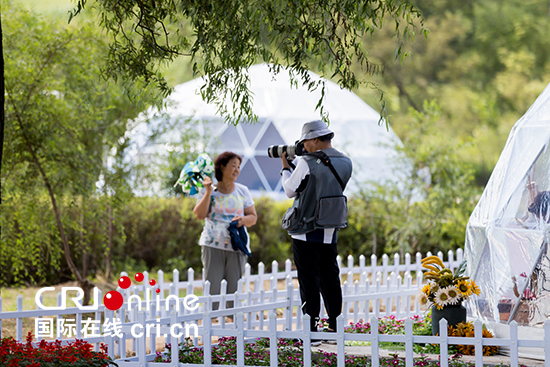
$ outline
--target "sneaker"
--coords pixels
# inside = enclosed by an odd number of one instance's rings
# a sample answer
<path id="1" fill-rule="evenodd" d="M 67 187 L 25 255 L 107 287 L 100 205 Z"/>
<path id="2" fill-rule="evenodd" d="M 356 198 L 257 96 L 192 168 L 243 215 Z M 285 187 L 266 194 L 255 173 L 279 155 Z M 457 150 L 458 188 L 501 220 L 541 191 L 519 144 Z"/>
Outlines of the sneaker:
<path id="1" fill-rule="evenodd" d="M 320 346 L 324 341 L 323 340 L 313 339 L 311 341 L 311 345 L 312 347 L 316 346 Z"/>
<path id="2" fill-rule="evenodd" d="M 321 345 L 324 341 L 319 339 L 312 339 L 311 342 L 311 346 L 317 346 Z M 303 339 L 299 338 L 292 339 L 293 342 L 298 342 L 298 341 L 302 343 L 304 342 Z"/>

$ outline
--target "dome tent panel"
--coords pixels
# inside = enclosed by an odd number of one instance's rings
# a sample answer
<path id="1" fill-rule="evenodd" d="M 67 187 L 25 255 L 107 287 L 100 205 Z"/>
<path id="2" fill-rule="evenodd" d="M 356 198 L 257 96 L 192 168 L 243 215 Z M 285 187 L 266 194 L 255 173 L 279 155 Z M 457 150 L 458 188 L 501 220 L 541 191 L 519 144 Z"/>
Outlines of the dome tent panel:
<path id="1" fill-rule="evenodd" d="M 531 107 L 512 128 L 506 144 L 486 187 L 468 222 L 466 234 L 465 257 L 468 262 L 468 275 L 472 276 L 481 289 L 480 300 L 469 302 L 468 307 L 471 314 L 487 321 L 498 323 L 508 323 L 515 319 L 520 325 L 541 327 L 544 321 L 550 319 L 550 262 L 544 237 L 545 230 L 550 229 L 550 126 L 550 86 L 547 87 Z M 549 200 L 546 206 L 544 197 Z"/>
<path id="2" fill-rule="evenodd" d="M 321 96 L 321 88 L 311 92 L 298 81 L 297 86 L 291 86 L 289 71 L 283 70 L 274 76 L 266 63 L 249 67 L 249 87 L 253 99 L 252 110 L 259 117 L 259 122 L 254 124 L 244 121 L 235 126 L 226 124 L 223 119 L 217 112 L 217 107 L 203 101 L 198 92 L 203 84 L 202 77 L 174 87 L 174 91 L 168 98 L 168 107 L 163 112 L 173 117 L 179 117 L 184 121 L 206 121 L 204 131 L 211 135 L 204 149 L 213 157 L 224 150 L 231 150 L 243 157 L 243 168 L 250 163 L 254 166 L 257 176 L 263 183 L 263 189 L 253 191 L 254 196 L 269 195 L 275 198 L 285 198 L 280 180 L 280 159 L 267 158 L 267 148 L 271 145 L 293 145 L 300 136 L 302 125 L 306 122 L 322 118 L 316 107 Z M 383 124 L 379 125 L 380 115 L 356 95 L 325 79 L 325 99 L 323 104 L 330 120 L 330 129 L 336 133 L 333 142 L 334 147 L 349 155 L 354 165 L 352 180 L 346 190 L 347 194 L 356 192 L 365 181 L 370 180 L 382 183 L 387 180 L 395 179 L 394 167 L 398 167 L 395 160 L 397 154 L 393 146 L 400 143 L 399 139 L 391 129 L 387 130 Z M 310 72 L 311 81 L 316 82 L 322 80 L 317 74 Z M 249 186 L 242 176 L 238 181 Z M 149 114 L 156 113 L 152 109 Z"/>

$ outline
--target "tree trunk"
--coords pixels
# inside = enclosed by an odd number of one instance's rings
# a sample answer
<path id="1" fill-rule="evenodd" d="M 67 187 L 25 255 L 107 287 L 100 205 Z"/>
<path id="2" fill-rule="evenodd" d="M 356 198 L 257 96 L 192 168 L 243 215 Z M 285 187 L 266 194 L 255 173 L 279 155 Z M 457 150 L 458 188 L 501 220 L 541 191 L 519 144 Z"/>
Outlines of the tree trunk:
<path id="1" fill-rule="evenodd" d="M 14 105 L 15 113 L 15 117 L 20 128 L 28 149 L 46 187 L 50 197 L 54 213 L 56 222 L 63 245 L 65 258 L 71 272 L 75 277 L 84 293 L 83 305 L 87 305 L 89 303 L 91 291 L 95 285 L 81 275 L 72 259 L 69 243 L 64 228 L 53 188 L 46 174 L 26 133 L 26 130 L 18 112 Z"/>
<path id="2" fill-rule="evenodd" d="M 109 237 L 108 241 L 108 245 L 106 257 L 106 278 L 108 282 L 110 278 L 112 271 L 111 260 L 111 256 L 113 237 L 113 225 L 112 208 L 111 204 L 109 204 L 108 215 L 108 235 Z"/>
<path id="3" fill-rule="evenodd" d="M 3 156 L 4 136 L 5 116 L 4 112 L 5 100 L 4 71 L 3 45 L 3 38 L 1 22 L 1 15 L 0 17 L 0 178 L 1 176 L 1 172 Z M 2 192 L 1 179 L 0 182 L 0 207 L 2 203 Z M 0 242 L 1 244 L 2 237 L 1 224 L 0 227 Z M 0 270 L 0 278 L 4 278 L 2 273 Z M 2 337 L 2 332 L 0 327 L 0 340 Z"/>
<path id="4" fill-rule="evenodd" d="M 84 200 L 82 195 L 81 198 L 80 222 L 81 227 L 80 228 L 80 243 L 82 250 L 83 255 L 82 264 L 82 277 L 85 278 L 87 277 L 88 254 L 87 247 L 85 242 L 84 229 Z"/>

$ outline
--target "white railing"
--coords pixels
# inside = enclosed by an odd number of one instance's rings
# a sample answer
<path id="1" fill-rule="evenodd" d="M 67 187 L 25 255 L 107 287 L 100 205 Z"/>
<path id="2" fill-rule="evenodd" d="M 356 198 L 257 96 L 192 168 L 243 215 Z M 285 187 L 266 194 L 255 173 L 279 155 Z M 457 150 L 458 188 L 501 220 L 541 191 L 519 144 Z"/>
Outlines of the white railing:
<path id="1" fill-rule="evenodd" d="M 423 336 L 413 335 L 413 321 L 409 318 L 405 320 L 405 335 L 390 335 L 378 333 L 378 320 L 375 316 L 371 320 L 371 330 L 370 334 L 346 333 L 344 326 L 344 316 L 340 315 L 337 320 L 337 332 L 333 333 L 317 332 L 309 332 L 309 315 L 303 316 L 304 326 L 301 330 L 287 331 L 278 331 L 277 315 L 273 312 L 269 315 L 268 330 L 255 330 L 247 329 L 244 314 L 240 311 L 236 316 L 236 326 L 231 329 L 224 329 L 214 328 L 210 321 L 214 315 L 207 312 L 202 317 L 204 324 L 200 329 L 199 333 L 204 343 L 202 347 L 204 356 L 203 363 L 193 364 L 185 364 L 177 362 L 179 357 L 179 347 L 177 343 L 172 343 L 169 350 L 171 359 L 170 366 L 198 367 L 203 366 L 220 366 L 211 362 L 213 345 L 211 337 L 236 337 L 236 366 L 245 367 L 244 345 L 248 341 L 260 338 L 269 338 L 270 366 L 277 366 L 277 339 L 281 338 L 292 339 L 300 338 L 303 342 L 303 366 L 312 366 L 312 358 L 311 343 L 312 339 L 336 340 L 337 348 L 337 367 L 345 367 L 345 341 L 359 341 L 371 343 L 371 357 L 372 367 L 380 366 L 379 342 L 405 343 L 405 363 L 407 367 L 413 367 L 414 363 L 413 344 L 418 343 L 440 344 L 440 367 L 449 367 L 448 345 L 473 345 L 475 349 L 475 366 L 483 367 L 483 346 L 490 346 L 508 347 L 510 351 L 510 366 L 519 367 L 518 347 L 542 348 L 545 352 L 545 366 L 550 367 L 550 321 L 546 321 L 544 325 L 545 336 L 543 340 L 518 340 L 518 325 L 514 320 L 510 326 L 510 338 L 482 338 L 482 323 L 479 319 L 474 322 L 475 337 Z M 116 361 L 119 367 L 147 367 L 166 366 L 167 363 L 152 362 L 157 354 L 145 354 L 146 344 L 145 338 L 141 338 L 138 347 L 137 357 L 120 359 Z M 170 326 L 188 322 L 190 317 L 178 316 L 176 312 L 172 311 L 168 321 L 168 326 L 159 328 L 162 333 L 169 333 Z M 146 324 L 154 321 L 145 319 L 145 314 L 140 312 L 138 318 L 139 322 Z M 440 322 L 440 330 L 447 330 L 447 321 L 443 318 Z M 131 326 L 124 326 L 123 332 L 128 333 Z"/>
<path id="2" fill-rule="evenodd" d="M 411 297 L 416 294 L 417 286 L 421 281 L 421 254 L 417 253 L 413 263 L 409 254 L 405 255 L 403 265 L 398 254 L 393 256 L 393 264 L 389 264 L 389 256 L 382 255 L 382 265 L 378 265 L 377 257 L 372 255 L 368 266 L 363 255 L 359 256 L 358 264 L 354 267 L 354 259 L 351 255 L 347 257 L 347 262 L 344 266 L 340 257 L 337 258 L 343 283 L 344 307 L 344 315 L 349 315 L 354 322 L 361 318 L 368 318 L 370 310 L 377 316 L 394 314 L 401 317 L 409 316 L 418 309 L 411 303 Z M 263 303 L 262 299 L 273 299 L 275 293 L 276 297 L 286 297 L 281 292 L 291 280 L 296 278 L 296 270 L 291 270 L 292 260 L 286 260 L 284 270 L 280 272 L 278 263 L 273 260 L 271 272 L 266 272 L 264 263 L 259 263 L 257 274 L 252 274 L 248 263 L 245 268 L 245 274 L 239 282 L 236 294 L 227 294 L 224 283 L 222 283 L 221 295 L 212 296 L 211 302 L 221 301 L 234 300 L 245 305 L 249 296 L 256 305 Z M 161 291 L 159 295 L 161 309 L 154 313 L 149 313 L 150 317 L 167 315 L 164 305 L 167 297 L 171 295 L 182 297 L 199 292 L 204 296 L 209 294 L 209 286 L 201 279 L 195 279 L 195 271 L 190 268 L 187 272 L 187 281 L 180 281 L 180 273 L 177 269 L 172 272 L 172 282 L 164 282 L 164 272 L 158 271 L 156 280 L 157 284 L 153 287 L 149 285 L 150 276 L 146 271 L 141 285 L 135 285 L 126 290 L 116 289 L 124 295 L 126 307 L 130 296 L 135 295 L 141 298 L 141 308 L 147 307 L 146 294 L 158 287 Z M 51 316 L 63 321 L 65 315 L 74 315 L 75 331 L 76 338 L 81 338 L 82 315 L 89 312 L 73 307 L 57 310 L 41 310 L 36 306 L 35 310 L 24 310 L 23 297 L 18 295 L 16 307 L 16 311 L 6 312 L 2 310 L 2 301 L 0 297 L 0 329 L 4 319 L 15 319 L 16 340 L 23 341 L 23 319 Z M 448 251 L 448 260 L 444 263 L 452 269 L 456 268 L 462 259 L 462 249 L 457 249 L 456 256 L 452 251 Z M 136 321 L 135 301 L 134 308 L 122 307 L 119 318 L 124 321 Z M 100 304 L 94 314 L 96 320 L 104 319 L 106 308 L 101 304 L 102 294 L 98 289 Z M 195 312 L 204 313 L 205 297 L 200 299 L 202 306 Z M 62 296 L 60 292 L 57 296 L 57 307 L 62 307 Z M 297 289 L 292 297 L 295 305 L 299 302 Z M 412 282 L 411 272 L 416 272 L 416 282 Z M 232 314 L 236 311 L 226 310 L 225 315 Z M 287 323 L 283 316 L 278 323 Z M 438 256 L 443 259 L 443 253 L 439 251 Z M 361 309 L 365 314 L 360 317 Z M 151 297 L 154 303 L 156 297 Z"/>
<path id="3" fill-rule="evenodd" d="M 118 355 L 117 363 L 121 367 L 144 366 L 157 366 L 154 362 L 157 338 L 155 332 L 159 331 L 165 342 L 172 345 L 171 354 L 177 353 L 177 343 L 183 339 L 170 336 L 172 325 L 191 325 L 190 331 L 196 329 L 197 337 L 192 338 L 195 346 L 202 345 L 206 357 L 211 351 L 214 336 L 237 336 L 237 366 L 244 366 L 244 342 L 251 338 L 266 337 L 271 339 L 271 359 L 276 361 L 276 345 L 272 342 L 278 338 L 298 338 L 304 340 L 304 366 L 311 366 L 311 350 L 307 346 L 311 338 L 334 339 L 338 342 L 338 365 L 344 365 L 344 340 L 371 341 L 373 367 L 378 365 L 378 342 L 405 342 L 407 356 L 412 355 L 412 343 L 433 343 L 441 345 L 441 366 L 447 366 L 447 347 L 451 344 L 476 345 L 476 366 L 482 366 L 482 353 L 478 353 L 484 344 L 510 347 L 510 364 L 517 367 L 517 347 L 543 348 L 546 356 L 546 366 L 550 367 L 550 325 L 545 323 L 545 340 L 518 340 L 516 324 L 512 323 L 509 339 L 481 339 L 481 323 L 476 320 L 476 338 L 413 336 L 411 320 L 406 321 L 406 335 L 378 335 L 377 317 L 393 315 L 400 319 L 407 318 L 419 313 L 417 304 L 413 299 L 422 281 L 421 254 L 416 254 L 414 264 L 407 254 L 403 265 L 398 255 L 393 256 L 393 264 L 389 264 L 389 257 L 384 255 L 379 266 L 375 257 L 371 257 L 371 266 L 366 266 L 364 256 L 359 257 L 359 262 L 355 267 L 353 257 L 348 257 L 346 266 L 338 259 L 341 271 L 343 299 L 343 312 L 339 319 L 338 333 L 311 333 L 302 326 L 310 324 L 301 312 L 299 292 L 296 288 L 295 272 L 291 268 L 291 262 L 287 259 L 284 271 L 279 271 L 277 263 L 273 262 L 271 272 L 266 273 L 262 263 L 257 274 L 252 275 L 248 265 L 236 293 L 227 295 L 224 281 L 220 295 L 209 295 L 209 283 L 195 278 L 193 269 L 188 269 L 186 281 L 179 281 L 179 271 L 173 270 L 173 282 L 165 283 L 163 271 L 157 273 L 157 285 L 161 290 L 158 296 L 146 302 L 146 296 L 154 288 L 149 286 L 149 274 L 144 273 L 143 285 L 133 286 L 125 290 L 119 289 L 126 301 L 119 311 L 110 311 L 102 305 L 92 312 L 74 307 L 58 310 L 23 310 L 23 300 L 20 295 L 17 300 L 17 311 L 3 312 L 0 298 L 0 328 L 2 320 L 15 318 L 16 340 L 23 340 L 23 320 L 28 319 L 54 317 L 58 320 L 71 321 L 74 325 L 75 337 L 92 343 L 98 351 L 100 343 L 105 343 L 112 358 Z M 113 332 L 95 336 L 83 336 L 83 317 L 90 317 L 92 313 L 95 320 L 120 319 L 120 325 Z M 372 332 L 368 334 L 344 333 L 344 325 L 361 320 L 372 320 Z M 183 307 L 183 297 L 197 292 L 199 306 L 197 310 L 191 311 Z M 449 252 L 446 266 L 455 269 L 462 259 L 462 251 L 458 250 L 455 257 L 453 252 Z M 145 331 L 149 324 L 153 331 L 149 337 L 135 337 L 131 327 Z M 142 300 L 129 307 L 127 301 L 132 294 Z M 234 308 L 225 309 L 225 301 L 234 301 Z M 220 310 L 212 310 L 212 302 L 219 302 Z M 57 304 L 61 307 L 62 297 L 58 293 Z M 74 338 L 65 338 L 63 343 L 74 341 Z M 179 311 L 176 306 L 174 298 L 178 299 Z M 235 322 L 230 321 L 226 316 L 234 317 Z M 207 357 L 204 365 L 211 365 Z M 412 272 L 416 272 L 414 282 Z M 130 339 L 130 347 L 125 347 Z M 129 353 L 135 356 L 126 358 Z M 441 251 L 438 256 L 443 259 Z"/>

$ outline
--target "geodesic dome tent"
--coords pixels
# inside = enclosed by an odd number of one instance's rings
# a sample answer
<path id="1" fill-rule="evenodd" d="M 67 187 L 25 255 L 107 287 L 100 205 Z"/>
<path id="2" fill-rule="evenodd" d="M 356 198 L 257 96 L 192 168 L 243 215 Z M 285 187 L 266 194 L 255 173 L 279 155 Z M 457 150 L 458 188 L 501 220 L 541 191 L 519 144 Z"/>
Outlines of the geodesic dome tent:
<path id="1" fill-rule="evenodd" d="M 499 323 L 509 323 L 513 320 L 524 326 L 540 326 L 550 317 L 550 261 L 547 242 L 550 238 L 545 234 L 550 228 L 550 132 L 550 84 L 520 120 L 513 127 L 500 157 L 484 191 L 468 222 L 466 236 L 465 255 L 468 265 L 468 275 L 475 279 L 481 290 L 480 298 L 467 304 L 472 316 Z"/>
<path id="2" fill-rule="evenodd" d="M 311 92 L 298 81 L 298 88 L 291 87 L 289 73 L 285 70 L 274 76 L 266 64 L 258 64 L 249 69 L 250 89 L 253 95 L 253 110 L 260 120 L 257 124 L 241 123 L 236 126 L 226 124 L 218 114 L 216 106 L 204 102 L 198 92 L 204 83 L 201 78 L 176 86 L 173 93 L 168 97 L 171 105 L 165 111 L 169 116 L 183 120 L 190 119 L 197 123 L 197 131 L 208 137 L 203 149 L 214 159 L 217 154 L 226 150 L 232 151 L 242 156 L 241 173 L 238 180 L 249 188 L 254 196 L 267 195 L 277 198 L 284 197 L 280 174 L 281 164 L 280 159 L 268 158 L 267 149 L 269 145 L 294 144 L 301 134 L 302 125 L 306 122 L 320 118 L 320 114 L 315 108 L 321 96 L 321 89 Z M 387 130 L 384 125 L 378 125 L 380 115 L 356 95 L 332 82 L 326 81 L 324 108 L 329 114 L 330 128 L 335 134 L 333 146 L 351 157 L 354 167 L 354 172 L 346 193 L 356 192 L 366 180 L 381 182 L 395 178 L 394 170 L 396 153 L 392 146 L 401 142 L 392 130 Z M 313 81 L 320 80 L 319 76 L 310 72 Z"/>

